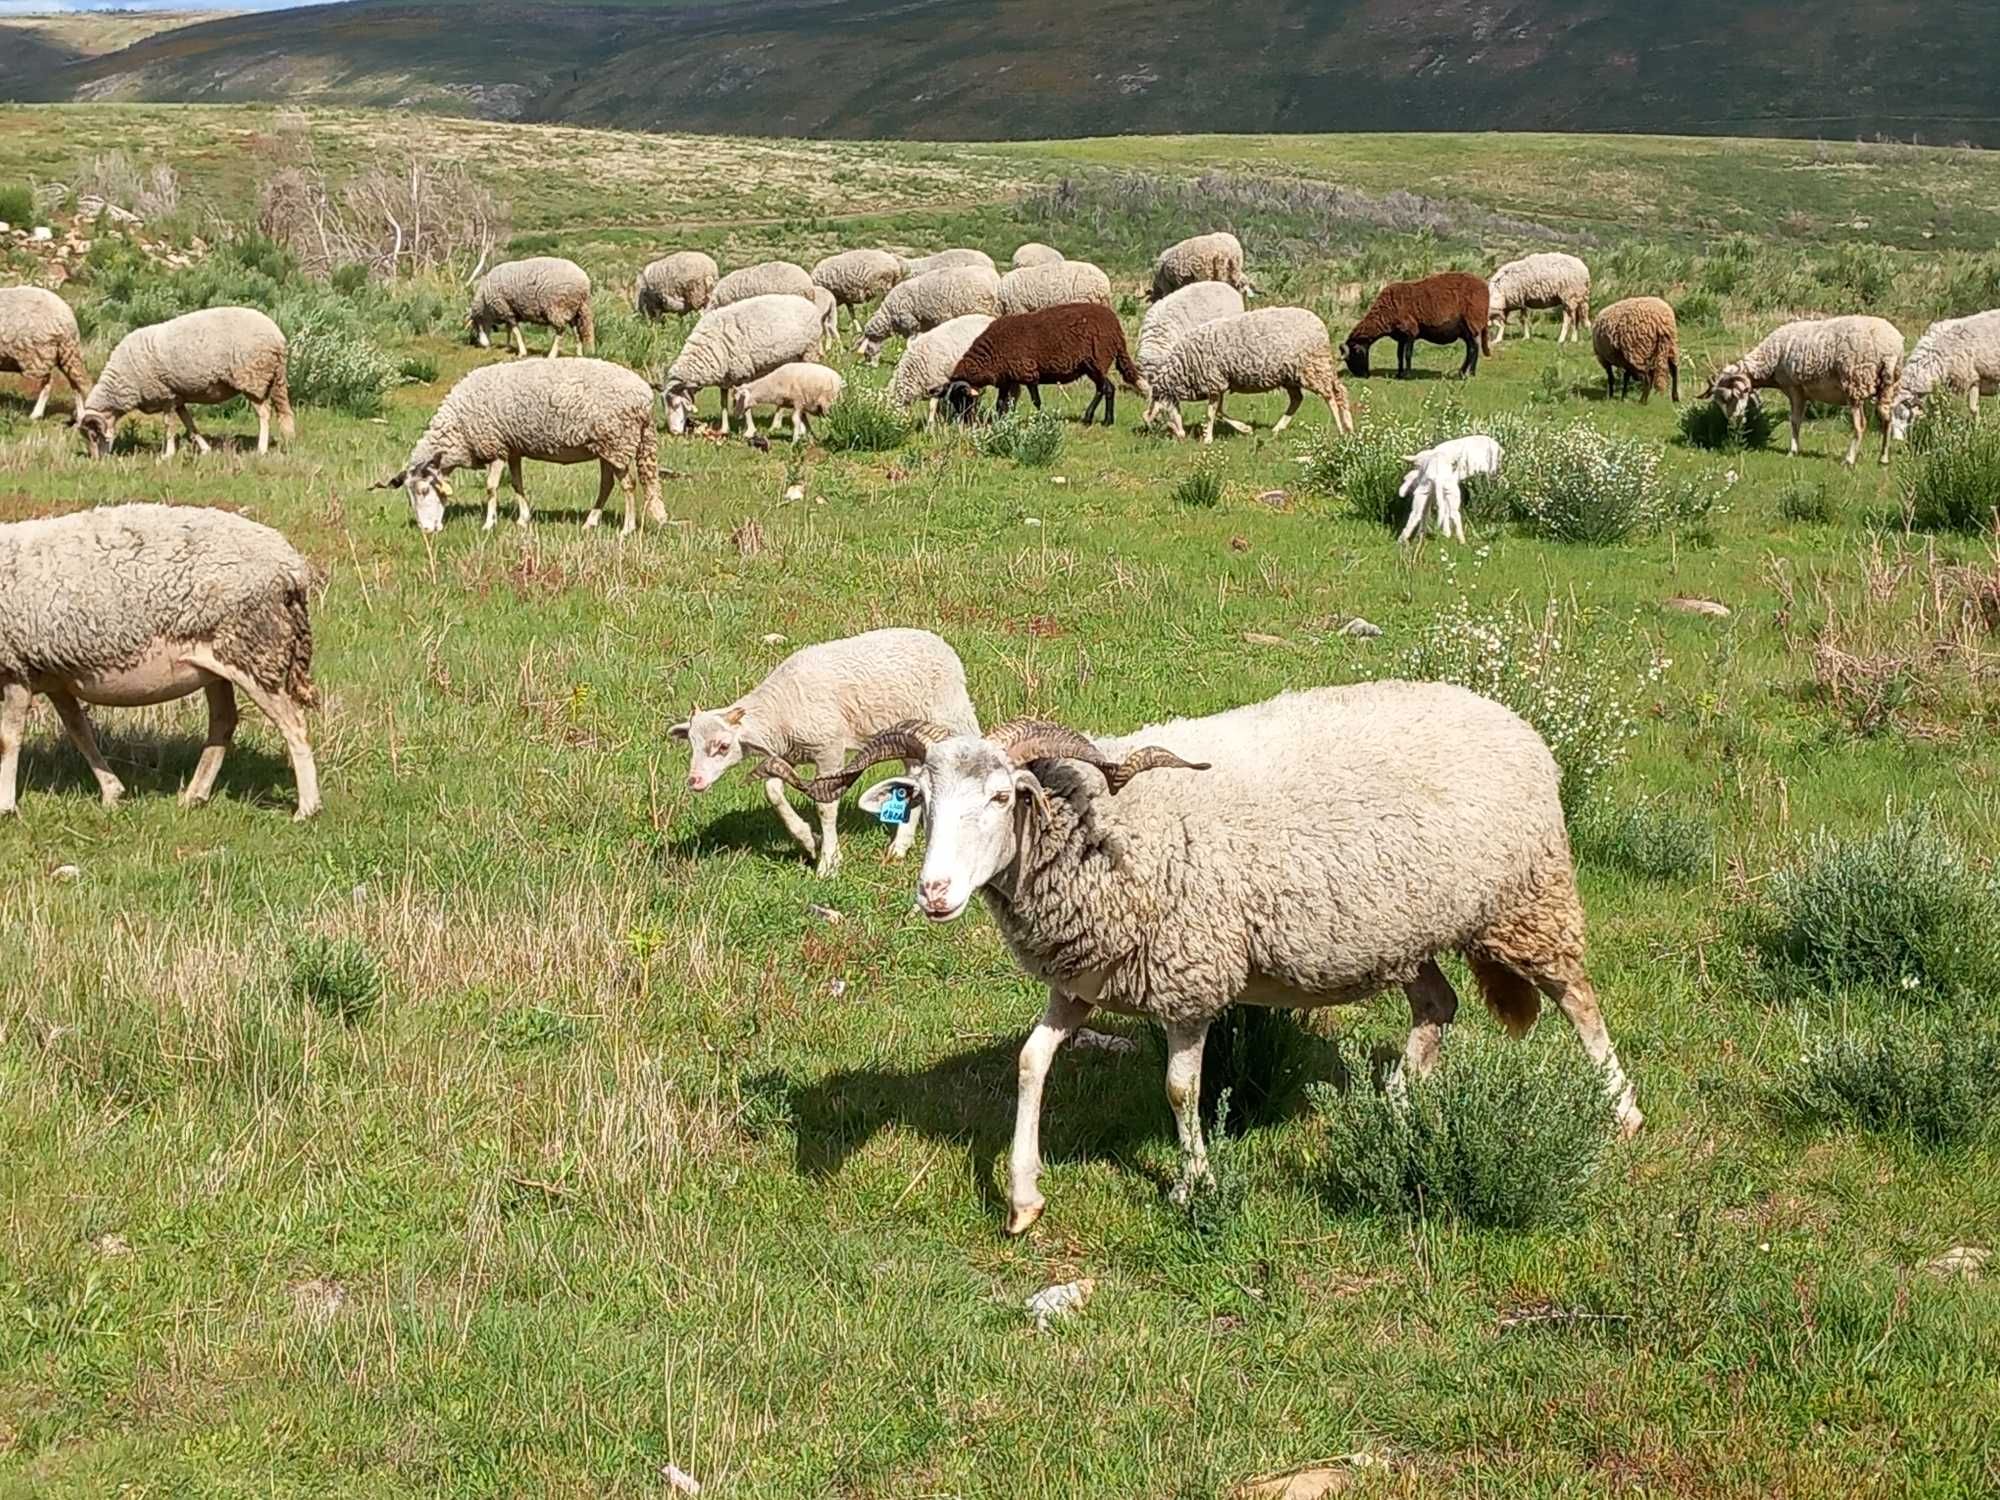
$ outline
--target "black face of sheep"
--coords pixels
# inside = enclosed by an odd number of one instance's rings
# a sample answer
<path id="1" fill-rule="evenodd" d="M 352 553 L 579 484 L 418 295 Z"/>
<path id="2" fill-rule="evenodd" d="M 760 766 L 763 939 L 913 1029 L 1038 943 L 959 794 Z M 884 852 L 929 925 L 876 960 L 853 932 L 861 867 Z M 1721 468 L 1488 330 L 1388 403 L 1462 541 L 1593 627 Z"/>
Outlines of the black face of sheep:
<path id="1" fill-rule="evenodd" d="M 1359 378 L 1367 378 L 1370 373 L 1370 343 L 1361 340 L 1351 339 L 1344 346 L 1344 359 L 1349 372 Z"/>
<path id="2" fill-rule="evenodd" d="M 948 385 L 944 394 L 945 409 L 950 420 L 964 424 L 972 422 L 979 414 L 981 390 L 962 380 L 955 380 Z"/>

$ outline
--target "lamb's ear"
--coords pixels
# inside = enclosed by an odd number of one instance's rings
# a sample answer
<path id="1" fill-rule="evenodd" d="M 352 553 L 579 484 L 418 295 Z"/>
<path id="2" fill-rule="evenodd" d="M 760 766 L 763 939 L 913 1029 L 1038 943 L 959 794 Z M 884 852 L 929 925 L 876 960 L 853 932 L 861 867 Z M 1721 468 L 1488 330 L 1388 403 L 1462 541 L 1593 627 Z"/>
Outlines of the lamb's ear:
<path id="1" fill-rule="evenodd" d="M 403 488 L 406 482 L 408 471 L 404 470 L 396 473 L 381 481 L 370 486 L 370 490 L 387 490 Z"/>
<path id="2" fill-rule="evenodd" d="M 741 726 L 745 716 L 745 709 L 739 705 L 725 711 L 722 716 L 724 722 L 733 727 Z"/>
<path id="3" fill-rule="evenodd" d="M 691 720 L 670 726 L 668 733 L 670 737 L 684 741 L 689 740 L 691 736 Z"/>

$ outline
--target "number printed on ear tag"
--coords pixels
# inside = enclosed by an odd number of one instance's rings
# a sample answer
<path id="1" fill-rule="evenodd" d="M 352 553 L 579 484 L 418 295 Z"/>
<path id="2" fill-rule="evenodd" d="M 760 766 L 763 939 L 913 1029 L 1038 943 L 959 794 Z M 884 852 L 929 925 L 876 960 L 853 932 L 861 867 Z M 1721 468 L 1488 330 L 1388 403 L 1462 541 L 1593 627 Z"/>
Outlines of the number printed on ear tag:
<path id="1" fill-rule="evenodd" d="M 878 811 L 878 818 L 881 823 L 889 825 L 900 825 L 907 822 L 909 813 L 909 801 L 907 789 L 898 787 L 892 790 L 885 798 Z"/>

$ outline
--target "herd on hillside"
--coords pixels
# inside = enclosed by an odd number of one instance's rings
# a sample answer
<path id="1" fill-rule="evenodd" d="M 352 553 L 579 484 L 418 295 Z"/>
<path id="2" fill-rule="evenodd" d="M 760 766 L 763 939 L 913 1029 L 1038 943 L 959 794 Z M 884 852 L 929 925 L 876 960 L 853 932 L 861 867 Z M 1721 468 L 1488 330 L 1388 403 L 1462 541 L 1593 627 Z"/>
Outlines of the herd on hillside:
<path id="1" fill-rule="evenodd" d="M 1021 967 L 1048 987 L 1047 1009 L 1021 1052 L 1010 1176 L 1010 1233 L 1037 1221 L 1041 1089 L 1055 1052 L 1097 1007 L 1158 1021 L 1168 1038 L 1167 1090 L 1182 1144 L 1179 1195 L 1208 1180 L 1198 1105 L 1202 1048 L 1210 1023 L 1234 1002 L 1298 1008 L 1345 1003 L 1400 985 L 1413 1010 L 1405 1065 L 1428 1070 L 1459 1001 L 1437 958 L 1463 954 L 1487 1005 L 1517 1035 L 1552 1001 L 1576 1029 L 1625 1135 L 1643 1121 L 1584 969 L 1584 930 L 1553 756 L 1534 730 L 1505 708 L 1452 685 L 1394 682 L 1312 690 L 1110 738 L 1031 718 L 981 730 L 957 653 L 929 631 L 891 628 L 800 649 L 745 695 L 673 726 L 690 747 L 689 789 L 703 793 L 739 761 L 753 766 L 778 817 L 824 878 L 839 871 L 838 807 L 863 772 L 889 761 L 905 770 L 866 791 L 860 807 L 894 829 L 893 858 L 928 828 L 915 905 L 932 921 L 953 921 L 980 894 Z M 1160 253 L 1134 357 L 1100 268 L 1025 244 L 1004 276 L 984 252 L 960 248 L 918 258 L 854 249 L 807 268 L 775 260 L 722 275 L 710 256 L 685 250 L 647 266 L 633 293 L 642 316 L 699 316 L 660 385 L 608 361 L 557 358 L 565 333 L 594 348 L 590 278 L 574 262 L 546 256 L 496 266 L 475 284 L 467 324 L 482 347 L 500 332 L 525 356 L 524 324 L 550 330 L 549 359 L 487 364 L 456 383 L 395 475 L 424 532 L 441 528 L 457 470 L 485 469 L 489 529 L 505 474 L 529 523 L 522 461 L 600 464 L 592 527 L 619 484 L 630 534 L 639 501 L 661 522 L 656 410 L 675 436 L 691 430 L 700 393 L 718 388 L 721 432 L 790 415 L 795 442 L 842 397 L 842 378 L 818 359 L 848 309 L 866 360 L 903 338 L 889 399 L 969 419 L 990 387 L 1002 412 L 1043 386 L 1088 379 L 1110 425 L 1117 377 L 1146 403 L 1144 419 L 1184 436 L 1182 404 L 1204 402 L 1206 443 L 1232 395 L 1286 391 L 1282 430 L 1312 392 L 1342 431 L 1354 430 L 1341 369 L 1366 377 L 1374 343 L 1392 338 L 1405 376 L 1417 341 L 1464 345 L 1463 375 L 1534 310 L 1560 312 L 1559 342 L 1590 332 L 1610 393 L 1680 391 L 1677 327 L 1665 300 L 1633 297 L 1591 316 L 1589 268 L 1570 253 L 1531 254 L 1484 278 L 1452 272 L 1384 286 L 1335 356 L 1326 323 L 1305 307 L 1257 308 L 1236 237 L 1205 233 Z M 136 504 L 0 525 L 0 814 L 16 812 L 19 760 L 33 697 L 47 696 L 110 806 L 124 790 L 102 754 L 83 705 L 138 706 L 205 693 L 209 728 L 183 800 L 211 796 L 246 694 L 283 735 L 296 777 L 299 819 L 321 807 L 305 712 L 314 705 L 309 563 L 275 530 L 213 508 Z M 41 418 L 58 372 L 80 397 L 74 424 L 92 456 L 106 455 L 126 414 L 169 414 L 204 453 L 189 408 L 245 396 L 258 414 L 258 452 L 294 433 L 283 332 L 262 312 L 225 306 L 132 331 L 90 381 L 73 313 L 51 291 L 0 290 L 0 369 L 27 376 Z M 1934 394 L 2000 391 L 2000 310 L 1932 325 L 1907 361 L 1896 328 L 1867 315 L 1789 322 L 1718 374 L 1706 394 L 1735 416 L 1763 388 L 1787 395 L 1795 452 L 1807 401 L 1838 402 L 1852 413 L 1854 463 L 1872 406 L 1884 424 L 1882 461 Z M 1411 458 L 1407 539 L 1434 509 L 1439 530 L 1464 539 L 1457 484 L 1502 462 L 1498 444 L 1475 432 Z M 817 832 L 788 803 L 787 787 L 815 805 Z"/>

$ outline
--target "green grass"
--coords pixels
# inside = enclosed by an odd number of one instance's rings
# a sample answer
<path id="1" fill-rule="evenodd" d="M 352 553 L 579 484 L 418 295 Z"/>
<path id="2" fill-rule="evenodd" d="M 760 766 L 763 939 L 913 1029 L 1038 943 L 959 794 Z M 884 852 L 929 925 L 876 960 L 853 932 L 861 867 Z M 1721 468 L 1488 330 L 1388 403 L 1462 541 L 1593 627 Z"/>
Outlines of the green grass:
<path id="1" fill-rule="evenodd" d="M 195 1496 L 657 1496 L 672 1462 L 719 1495 L 1221 1495 L 1247 1475 L 1361 1451 L 1390 1465 L 1372 1492 L 1432 1496 L 1992 1494 L 2000 1288 L 1921 1272 L 1942 1251 L 2000 1236 L 2000 1148 L 1989 1131 L 1940 1150 L 1850 1124 L 1959 1094 L 1866 1054 L 1822 1072 L 1810 1132 L 1771 1108 L 1802 1043 L 1742 959 L 1738 916 L 1826 830 L 1853 844 L 1920 803 L 1978 881 L 2000 841 L 1996 715 L 1981 686 L 1988 627 L 1968 604 L 1964 653 L 1940 654 L 1933 610 L 1992 569 L 1981 537 L 1884 535 L 1908 461 L 1843 471 L 1844 419 L 1811 420 L 1800 457 L 1685 447 L 1668 403 L 1600 402 L 1588 348 L 1504 345 L 1456 395 L 1469 422 L 1583 422 L 1659 450 L 1660 483 L 1727 490 L 1698 535 L 1641 529 L 1603 546 L 1548 540 L 1470 505 L 1471 546 L 1413 546 L 1305 478 L 1323 407 L 1271 438 L 1281 396 L 1231 401 L 1255 435 L 1221 434 L 1207 456 L 1136 429 L 1077 426 L 1087 389 L 1045 390 L 1063 442 L 1046 469 L 985 456 L 952 428 L 877 454 L 663 442 L 668 529 L 583 532 L 595 472 L 529 464 L 535 526 L 479 531 L 469 474 L 443 534 L 427 544 L 399 494 L 367 488 L 400 464 L 448 384 L 487 358 L 457 334 L 457 287 L 358 293 L 354 325 L 391 368 L 436 373 L 387 388 L 380 420 L 302 405 L 296 441 L 259 460 L 240 410 L 202 423 L 227 449 L 161 466 L 156 421 L 135 420 L 133 452 L 93 466 L 57 423 L 28 428 L 18 381 L 0 405 L 0 519 L 139 497 L 231 506 L 282 528 L 314 562 L 323 816 L 298 827 L 280 741 L 250 709 L 209 807 L 174 801 L 200 753 L 200 701 L 95 715 L 128 801 L 111 813 L 41 702 L 24 753 L 22 817 L 0 827 L 0 1496 L 101 1496 L 124 1484 Z M 1046 1219 L 1023 1241 L 1000 1234 L 1017 1047 L 1044 1000 L 982 915 L 936 930 L 909 915 L 914 866 L 883 864 L 883 831 L 850 812 L 840 879 L 816 881 L 746 775 L 694 796 L 669 722 L 743 690 L 796 645 L 893 622 L 939 629 L 959 648 L 983 719 L 1032 710 L 1103 731 L 1400 670 L 1493 671 L 1581 771 L 1578 852 L 1592 973 L 1648 1126 L 1605 1153 L 1584 1197 L 1528 1231 L 1352 1207 L 1330 1194 L 1327 1127 L 1297 1099 L 1233 1093 L 1223 1196 L 1192 1220 L 1165 1202 L 1176 1161 L 1156 1049 L 1065 1052 L 1045 1099 Z M 616 143 L 593 181 L 587 135 L 470 127 L 444 141 L 534 140 L 551 154 L 516 170 L 528 228 L 575 218 L 578 251 L 607 294 L 670 239 Z M 914 148 L 889 147 L 851 188 L 881 219 L 721 224 L 698 233 L 741 257 L 902 228 L 1002 251 L 1040 231 L 999 198 L 967 211 L 912 206 Z M 200 193 L 254 182 L 259 113 L 134 111 L 126 148 L 173 138 Z M 1820 641 L 1919 673 L 1899 709 L 1858 734 L 1821 674 Z M 1506 1045 L 1454 967 L 1481 1067 L 1583 1067 L 1561 1017 Z M 1420 426 L 1454 352 L 1423 348 L 1419 380 L 1351 382 L 1361 428 Z M 1395 994 L 1324 1018 L 1361 1089 L 1409 1024 Z M 1716 324 L 1683 329 L 1688 369 L 1726 360 L 1775 321 L 1748 271 Z M 119 120 L 110 110 L 0 115 L 0 160 L 60 159 L 71 119 Z M 1133 141 L 1023 153 L 1179 171 L 1222 144 Z M 687 218 L 722 218 L 736 190 L 663 156 L 650 169 Z M 1474 241 L 1370 230 L 1380 266 L 1489 255 Z M 1654 256 L 1649 196 L 1594 258 L 1636 280 Z M 1037 1336 L 1022 1300 L 1080 1275 L 1098 1284 L 1082 1314 Z M 1236 1048 L 1335 1080 L 1332 1043 L 1290 1031 Z M 1116 223 L 1073 236 L 1127 286 L 1145 269 Z M 125 320 L 104 285 L 78 283 L 96 365 Z M 1743 258 L 1722 238 L 1670 248 L 1668 275 Z M 1500 666 L 1449 645 L 1455 621 L 1513 642 Z M 1669 151 L 1645 149 L 1632 179 L 1672 199 Z M 1577 393 L 1553 411 L 1529 404 L 1553 359 Z M 1814 909 L 1883 909 L 1856 875 Z M 1285 274 L 1332 287 L 1349 273 L 1301 254 Z M 1221 481 L 1213 506 L 1175 498 L 1197 467 Z M 1662 611 L 1675 596 L 1725 602 L 1727 621 Z M 1410 178 L 1444 169 L 1437 142 L 1410 139 Z M 1393 160 L 1373 137 L 1306 160 Z M 332 117 L 329 155 L 383 125 Z M 1830 503 L 1805 517 L 1783 497 L 1823 479 Z M 762 220 L 772 188 L 752 183 L 735 211 Z M 1758 239 L 1753 267 L 1797 251 Z"/>

